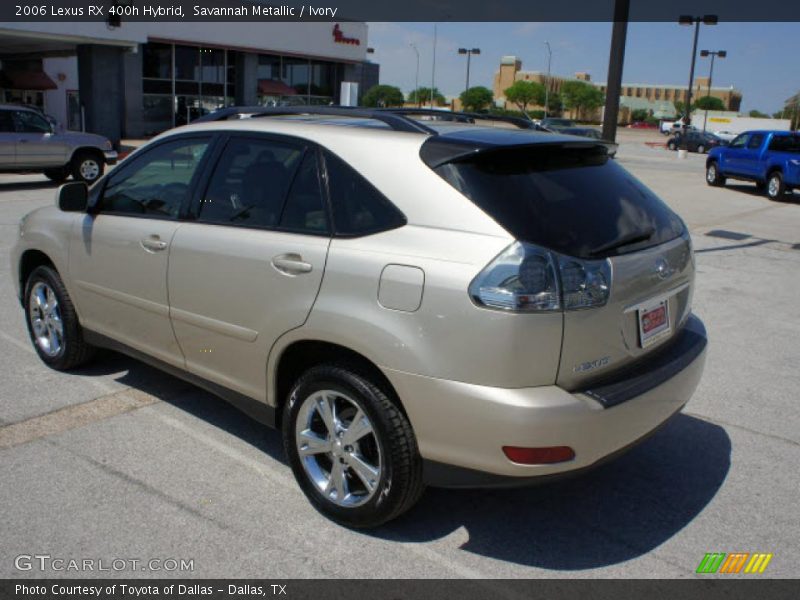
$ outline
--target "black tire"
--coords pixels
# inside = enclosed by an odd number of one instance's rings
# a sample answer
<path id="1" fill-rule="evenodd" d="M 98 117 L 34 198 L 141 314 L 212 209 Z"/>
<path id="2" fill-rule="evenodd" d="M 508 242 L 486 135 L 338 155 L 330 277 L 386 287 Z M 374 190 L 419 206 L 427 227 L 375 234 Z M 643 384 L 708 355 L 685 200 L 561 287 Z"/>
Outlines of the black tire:
<path id="1" fill-rule="evenodd" d="M 677 144 L 674 142 L 672 141 L 667 144 L 668 149 L 672 151 L 676 151 L 678 148 L 677 149 Z"/>
<path id="2" fill-rule="evenodd" d="M 708 163 L 706 171 L 706 181 L 708 185 L 718 187 L 725 185 L 726 178 L 720 174 L 716 162 L 713 161 Z"/>
<path id="3" fill-rule="evenodd" d="M 90 185 L 103 175 L 105 163 L 99 152 L 87 151 L 79 151 L 73 157 L 71 164 L 71 168 L 72 174 L 75 180 L 85 182 Z"/>
<path id="4" fill-rule="evenodd" d="M 782 175 L 779 171 L 774 171 L 768 175 L 766 185 L 766 195 L 771 199 L 779 199 L 786 193 L 786 187 Z"/>
<path id="5" fill-rule="evenodd" d="M 703 144 L 699 144 L 696 149 L 697 154 L 698 153 L 705 154 L 706 150 L 705 146 Z"/>
<path id="6" fill-rule="evenodd" d="M 397 517 L 412 507 L 423 493 L 422 462 L 411 425 L 392 397 L 378 383 L 351 366 L 338 364 L 325 364 L 311 368 L 299 378 L 290 392 L 283 418 L 283 428 L 285 452 L 298 484 L 314 507 L 325 516 L 345 526 L 359 528 L 376 527 Z M 296 424 L 306 401 L 316 393 L 324 390 L 343 395 L 336 402 L 350 402 L 363 411 L 372 427 L 369 442 L 380 450 L 379 477 L 370 497 L 363 487 L 365 501 L 357 506 L 340 506 L 330 496 L 326 497 L 304 468 L 296 442 Z M 315 460 L 328 461 L 331 466 L 328 475 L 332 480 L 334 454 L 321 451 L 314 455 Z M 351 467 L 342 466 L 350 488 L 360 483 Z M 327 435 L 325 441 L 333 438 Z"/>
<path id="7" fill-rule="evenodd" d="M 70 171 L 65 167 L 59 167 L 61 168 L 49 169 L 45 170 L 43 173 L 47 178 L 57 183 L 60 183 L 64 181 L 69 177 Z"/>
<path id="8" fill-rule="evenodd" d="M 58 273 L 50 266 L 40 266 L 32 271 L 25 284 L 24 305 L 26 322 L 31 340 L 37 353 L 42 361 L 53 369 L 60 370 L 69 370 L 85 364 L 94 356 L 95 348 L 84 341 L 83 334 L 74 306 Z M 53 354 L 49 354 L 39 345 L 34 329 L 31 307 L 31 296 L 35 286 L 40 283 L 45 284 L 54 294 L 58 304 L 58 310 L 63 332 L 59 351 Z"/>

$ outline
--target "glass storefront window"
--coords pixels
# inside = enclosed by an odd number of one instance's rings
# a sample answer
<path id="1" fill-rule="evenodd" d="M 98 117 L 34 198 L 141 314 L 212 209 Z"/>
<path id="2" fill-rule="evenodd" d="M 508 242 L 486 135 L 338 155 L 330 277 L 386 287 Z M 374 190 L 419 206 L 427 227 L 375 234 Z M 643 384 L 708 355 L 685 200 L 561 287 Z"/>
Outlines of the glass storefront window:
<path id="1" fill-rule="evenodd" d="M 204 84 L 207 83 L 224 84 L 225 80 L 225 51 L 220 49 L 200 48 L 201 72 L 201 80 Z"/>
<path id="2" fill-rule="evenodd" d="M 282 78 L 285 83 L 294 89 L 300 95 L 308 95 L 309 91 L 310 77 L 310 62 L 306 59 L 288 58 L 284 58 L 282 66 L 283 72 Z"/>
<path id="3" fill-rule="evenodd" d="M 142 113 L 143 125 L 143 131 L 145 135 L 150 135 L 159 133 L 173 127 L 173 99 L 171 95 L 151 95 L 145 94 L 143 97 L 143 109 Z"/>
<path id="4" fill-rule="evenodd" d="M 143 45 L 143 77 L 157 79 L 171 79 L 172 75 L 172 46 L 169 44 L 153 43 L 148 43 Z"/>
<path id="5" fill-rule="evenodd" d="M 175 80 L 184 80 L 195 81 L 199 80 L 199 58 L 200 56 L 199 47 L 193 46 L 189 46 L 175 45 Z"/>

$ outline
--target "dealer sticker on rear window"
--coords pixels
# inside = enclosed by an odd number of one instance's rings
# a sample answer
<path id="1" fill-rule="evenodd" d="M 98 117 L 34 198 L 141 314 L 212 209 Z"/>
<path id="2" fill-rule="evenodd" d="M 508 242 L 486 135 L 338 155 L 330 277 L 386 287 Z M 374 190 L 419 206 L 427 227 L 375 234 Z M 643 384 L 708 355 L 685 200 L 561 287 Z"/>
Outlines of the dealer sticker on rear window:
<path id="1" fill-rule="evenodd" d="M 665 299 L 642 307 L 638 309 L 640 344 L 642 348 L 646 348 L 652 345 L 670 335 L 671 331 L 668 308 L 668 301 Z"/>

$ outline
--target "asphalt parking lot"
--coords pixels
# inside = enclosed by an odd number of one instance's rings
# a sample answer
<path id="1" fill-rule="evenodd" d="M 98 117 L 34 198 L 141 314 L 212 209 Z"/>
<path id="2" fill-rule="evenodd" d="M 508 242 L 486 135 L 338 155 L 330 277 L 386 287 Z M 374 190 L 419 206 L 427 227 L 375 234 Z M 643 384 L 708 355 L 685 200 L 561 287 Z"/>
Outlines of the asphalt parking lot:
<path id="1" fill-rule="evenodd" d="M 205 392 L 123 356 L 105 352 L 91 367 L 67 375 L 47 369 L 33 353 L 12 287 L 8 255 L 22 214 L 53 201 L 54 187 L 41 176 L 0 175 L 0 482 L 0 577 L 109 576 L 269 577 L 274 578 L 692 577 L 705 552 L 766 552 L 774 555 L 763 577 L 796 577 L 800 572 L 800 521 L 797 517 L 800 453 L 800 303 L 800 192 L 773 203 L 744 182 L 713 189 L 704 183 L 702 155 L 679 160 L 675 154 L 645 144 L 645 134 L 623 132 L 618 160 L 665 199 L 687 222 L 694 238 L 698 269 L 694 308 L 706 324 L 711 342 L 704 379 L 687 408 L 656 435 L 621 458 L 579 478 L 517 491 L 428 491 L 415 510 L 374 532 L 353 532 L 329 522 L 311 509 L 284 462 L 279 435 L 258 425 Z M 35 554 L 67 559 L 193 560 L 193 571 L 66 572 L 16 569 L 15 557 Z"/>

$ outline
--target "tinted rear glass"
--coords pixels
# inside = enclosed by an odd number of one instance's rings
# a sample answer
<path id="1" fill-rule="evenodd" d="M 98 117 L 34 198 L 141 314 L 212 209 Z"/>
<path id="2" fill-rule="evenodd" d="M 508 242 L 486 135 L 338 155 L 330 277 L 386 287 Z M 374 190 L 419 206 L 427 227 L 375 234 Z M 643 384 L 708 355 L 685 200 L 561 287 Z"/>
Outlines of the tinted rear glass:
<path id="1" fill-rule="evenodd" d="M 624 169 L 606 156 L 604 147 L 541 146 L 530 148 L 513 148 L 479 154 L 466 161 L 445 164 L 436 168 L 437 173 L 476 204 L 519 240 L 540 245 L 561 253 L 584 258 L 610 256 L 635 251 L 663 243 L 680 236 L 684 228 L 682 221 L 651 191 Z"/>
<path id="2" fill-rule="evenodd" d="M 773 151 L 800 154 L 800 136 L 781 135 L 777 135 L 772 138 L 769 149 Z"/>

